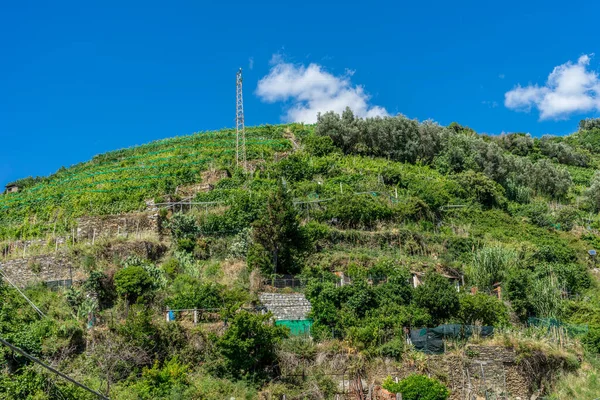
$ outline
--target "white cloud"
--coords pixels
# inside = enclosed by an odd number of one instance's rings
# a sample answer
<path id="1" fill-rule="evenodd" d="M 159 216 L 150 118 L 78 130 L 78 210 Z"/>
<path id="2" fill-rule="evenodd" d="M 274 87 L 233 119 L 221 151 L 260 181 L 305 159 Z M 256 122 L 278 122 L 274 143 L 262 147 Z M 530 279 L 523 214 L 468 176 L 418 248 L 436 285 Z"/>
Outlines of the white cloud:
<path id="1" fill-rule="evenodd" d="M 317 113 L 331 111 L 339 113 L 349 106 L 358 117 L 387 116 L 388 112 L 383 107 L 369 105 L 369 97 L 364 91 L 363 87 L 358 85 L 352 85 L 350 78 L 355 71 L 347 70 L 345 75 L 337 76 L 325 71 L 320 65 L 312 63 L 307 66 L 294 64 L 285 62 L 280 55 L 273 55 L 271 61 L 272 69 L 258 83 L 256 94 L 264 101 L 272 103 L 280 101 L 287 102 L 285 120 L 293 122 L 315 123 L 317 119 Z"/>
<path id="2" fill-rule="evenodd" d="M 252 70 L 254 65 L 254 59 L 255 58 L 251 57 L 249 59 L 249 69 Z"/>
<path id="3" fill-rule="evenodd" d="M 524 86 L 518 85 L 513 89 L 505 93 L 505 106 L 513 110 L 529 112 L 534 107 L 540 111 L 540 119 L 564 118 L 573 113 L 600 110 L 600 80 L 597 73 L 588 69 L 592 54 L 580 56 L 577 63 L 568 62 L 558 66 L 550 73 L 545 86 L 533 85 Z"/>

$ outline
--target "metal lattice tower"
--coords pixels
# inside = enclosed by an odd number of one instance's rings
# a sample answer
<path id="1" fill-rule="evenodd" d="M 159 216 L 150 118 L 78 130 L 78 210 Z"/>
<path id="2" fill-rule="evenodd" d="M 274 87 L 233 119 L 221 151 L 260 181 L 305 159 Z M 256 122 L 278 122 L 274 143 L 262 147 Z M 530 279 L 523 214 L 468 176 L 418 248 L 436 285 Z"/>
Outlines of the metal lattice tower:
<path id="1" fill-rule="evenodd" d="M 243 166 L 244 170 L 247 170 L 246 149 L 246 141 L 244 121 L 243 99 L 242 88 L 242 69 L 240 68 L 236 75 L 236 163 L 238 167 Z"/>

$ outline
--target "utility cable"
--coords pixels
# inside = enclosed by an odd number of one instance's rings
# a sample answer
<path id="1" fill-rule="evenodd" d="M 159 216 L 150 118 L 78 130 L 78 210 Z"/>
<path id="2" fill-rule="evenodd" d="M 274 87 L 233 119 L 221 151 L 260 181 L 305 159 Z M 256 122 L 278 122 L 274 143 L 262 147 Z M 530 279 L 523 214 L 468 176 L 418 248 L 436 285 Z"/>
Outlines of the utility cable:
<path id="1" fill-rule="evenodd" d="M 40 365 L 50 371 L 58 375 L 64 379 L 89 392 L 95 395 L 100 399 L 105 400 L 110 400 L 109 398 L 94 390 L 82 384 L 77 381 L 46 364 L 40 360 L 35 357 L 30 355 L 23 350 L 13 345 L 6 341 L 2 338 L 0 338 L 0 343 L 8 347 L 12 350 L 22 355 L 32 361 Z"/>
<path id="2" fill-rule="evenodd" d="M 45 318 L 46 316 L 22 291 L 10 280 L 8 278 L 3 272 L 0 268 L 0 274 L 12 287 L 16 289 L 21 296 L 25 298 L 25 299 L 40 316 L 40 317 Z"/>

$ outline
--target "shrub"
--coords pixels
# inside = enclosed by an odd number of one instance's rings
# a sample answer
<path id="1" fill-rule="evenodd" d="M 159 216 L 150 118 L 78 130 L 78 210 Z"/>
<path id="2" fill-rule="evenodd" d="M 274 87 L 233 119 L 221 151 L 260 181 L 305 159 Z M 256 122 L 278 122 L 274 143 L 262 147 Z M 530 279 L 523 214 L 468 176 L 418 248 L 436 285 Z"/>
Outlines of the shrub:
<path id="1" fill-rule="evenodd" d="M 326 215 L 327 220 L 335 219 L 345 227 L 354 228 L 372 228 L 376 222 L 391 219 L 394 214 L 391 208 L 381 199 L 376 197 L 371 194 L 361 194 L 357 195 L 351 193 L 347 194 L 338 195 L 335 200 L 328 205 Z"/>
<path id="2" fill-rule="evenodd" d="M 386 357 L 392 358 L 398 361 L 400 361 L 405 349 L 405 342 L 401 337 L 397 337 L 382 345 L 378 348 L 378 352 L 381 356 Z"/>
<path id="3" fill-rule="evenodd" d="M 176 258 L 172 257 L 163 263 L 162 267 L 166 274 L 171 278 L 175 276 L 180 272 L 181 272 L 181 267 L 180 263 Z"/>
<path id="4" fill-rule="evenodd" d="M 560 208 L 556 216 L 556 222 L 560 225 L 560 229 L 567 232 L 572 230 L 578 217 L 578 211 L 576 208 L 569 206 L 565 206 Z"/>
<path id="5" fill-rule="evenodd" d="M 498 298 L 479 293 L 475 295 L 463 294 L 460 298 L 460 308 L 457 315 L 458 320 L 463 324 L 470 325 L 477 323 L 488 326 L 495 326 L 504 324 L 508 322 L 508 312 L 506 307 Z"/>
<path id="6" fill-rule="evenodd" d="M 118 271 L 114 277 L 117 293 L 124 298 L 130 303 L 135 303 L 140 296 L 151 290 L 153 283 L 151 278 L 147 271 L 143 267 L 137 266 L 129 266 Z"/>
<path id="7" fill-rule="evenodd" d="M 416 374 L 408 376 L 408 377 L 396 383 L 388 376 L 383 382 L 383 388 L 393 393 L 401 393 L 403 400 L 445 400 L 449 397 L 450 393 L 449 389 L 440 382 L 438 380 L 421 375 Z"/>
<path id="8" fill-rule="evenodd" d="M 87 280 L 83 283 L 83 288 L 97 298 L 101 309 L 112 307 L 114 301 L 115 301 L 117 293 L 116 294 L 114 283 L 112 279 L 104 273 L 100 271 L 92 271 Z"/>
<path id="9" fill-rule="evenodd" d="M 600 171 L 596 171 L 593 176 L 590 186 L 586 193 L 588 200 L 592 206 L 595 211 L 600 211 Z"/>
<path id="10" fill-rule="evenodd" d="M 225 359 L 225 371 L 235 378 L 245 378 L 249 380 L 262 380 L 269 375 L 268 367 L 273 366 L 277 359 L 276 347 L 282 340 L 288 336 L 287 328 L 270 324 L 271 314 L 257 315 L 244 311 L 236 314 L 231 324 L 224 334 L 218 340 L 217 344 L 218 348 Z"/>
<path id="11" fill-rule="evenodd" d="M 307 159 L 300 154 L 295 153 L 280 161 L 276 166 L 277 171 L 281 177 L 285 178 L 286 181 L 291 182 L 296 182 L 306 180 L 312 178 L 312 169 Z"/>
<path id="12" fill-rule="evenodd" d="M 429 271 L 426 275 L 422 284 L 415 289 L 413 296 L 414 303 L 419 307 L 427 309 L 432 318 L 434 324 L 441 323 L 456 313 L 459 309 L 459 302 L 458 293 L 448 279 L 434 272 Z"/>
<path id="13" fill-rule="evenodd" d="M 167 301 L 170 308 L 175 309 L 213 308 L 219 308 L 223 306 L 223 298 L 222 294 L 223 288 L 214 283 L 202 283 L 199 279 L 191 277 L 187 275 L 181 275 L 176 278 L 170 291 L 172 294 Z"/>
<path id="14" fill-rule="evenodd" d="M 320 157 L 327 155 L 333 152 L 337 149 L 332 140 L 330 136 L 321 136 L 311 135 L 306 137 L 303 142 L 305 150 L 310 154 L 315 156 Z"/>
<path id="15" fill-rule="evenodd" d="M 586 334 L 582 339 L 583 344 L 588 351 L 594 354 L 600 354 L 600 326 L 592 326 Z"/>
<path id="16" fill-rule="evenodd" d="M 466 193 L 468 198 L 477 201 L 485 207 L 501 206 L 506 200 L 504 197 L 504 189 L 498 184 L 482 173 L 478 173 L 470 170 L 454 176 L 456 177 L 454 178 Z"/>
<path id="17" fill-rule="evenodd" d="M 165 227 L 170 231 L 172 236 L 177 239 L 195 239 L 200 232 L 199 228 L 193 215 L 187 214 L 177 213 L 172 216 L 170 220 L 166 222 Z"/>
<path id="18" fill-rule="evenodd" d="M 178 251 L 182 251 L 190 253 L 193 252 L 195 246 L 195 242 L 194 240 L 190 238 L 185 237 L 178 240 L 177 239 L 177 244 L 176 248 Z"/>

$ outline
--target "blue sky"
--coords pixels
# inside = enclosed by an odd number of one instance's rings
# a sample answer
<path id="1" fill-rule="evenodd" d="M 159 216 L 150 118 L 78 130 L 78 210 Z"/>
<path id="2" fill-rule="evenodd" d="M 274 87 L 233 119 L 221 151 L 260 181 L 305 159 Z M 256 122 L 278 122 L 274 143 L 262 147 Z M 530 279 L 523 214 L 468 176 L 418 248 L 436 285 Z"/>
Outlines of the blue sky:
<path id="1" fill-rule="evenodd" d="M 381 2 L 243 2 L 112 2 L 99 2 L 3 2 L 0 6 L 0 185 L 27 175 L 45 175 L 103 152 L 166 137 L 233 126 L 235 114 L 235 71 L 244 67 L 246 124 L 251 125 L 314 118 L 314 110 L 351 104 L 362 115 L 402 114 L 419 119 L 431 118 L 443 124 L 455 121 L 486 133 L 518 132 L 565 134 L 574 131 L 580 118 L 599 116 L 597 97 L 600 35 L 589 16 L 598 15 L 600 6 L 597 2 L 520 1 L 486 2 L 477 1 Z"/>

